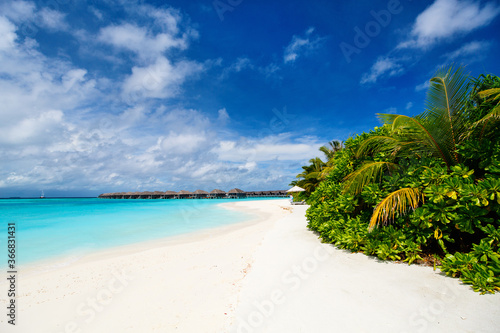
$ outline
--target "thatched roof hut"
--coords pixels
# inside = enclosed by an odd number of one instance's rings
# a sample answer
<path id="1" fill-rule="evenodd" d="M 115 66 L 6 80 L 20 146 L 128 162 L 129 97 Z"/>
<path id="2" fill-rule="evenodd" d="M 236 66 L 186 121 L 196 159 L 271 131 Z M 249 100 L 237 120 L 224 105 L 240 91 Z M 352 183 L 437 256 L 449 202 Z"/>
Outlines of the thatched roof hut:
<path id="1" fill-rule="evenodd" d="M 246 192 L 245 192 L 242 190 L 237 188 L 231 189 L 233 190 L 228 191 L 228 197 L 231 198 L 241 198 L 246 196 Z"/>
<path id="2" fill-rule="evenodd" d="M 193 195 L 193 193 L 189 191 L 181 190 L 178 194 L 180 198 L 191 198 Z"/>
<path id="3" fill-rule="evenodd" d="M 165 191 L 164 193 L 164 197 L 168 199 L 177 198 L 178 198 L 178 193 L 174 191 L 172 191 L 168 190 L 170 191 Z"/>
<path id="4" fill-rule="evenodd" d="M 210 198 L 222 198 L 226 197 L 226 192 L 219 189 L 213 189 L 208 196 Z"/>
<path id="5" fill-rule="evenodd" d="M 228 194 L 237 194 L 246 193 L 242 190 L 237 188 L 235 188 L 233 189 L 229 191 L 228 190 Z"/>
<path id="6" fill-rule="evenodd" d="M 171 190 L 164 192 L 164 194 L 168 196 L 171 195 L 177 195 L 178 193 L 174 191 L 169 191 Z"/>
<path id="7" fill-rule="evenodd" d="M 140 192 L 139 197 L 139 198 L 144 199 L 148 199 L 152 198 L 153 194 L 153 192 L 147 191 L 143 191 L 145 192 Z"/>
<path id="8" fill-rule="evenodd" d="M 209 193 L 205 191 L 201 190 L 197 189 L 199 190 L 194 191 L 193 194 L 198 198 L 207 197 L 207 196 Z"/>

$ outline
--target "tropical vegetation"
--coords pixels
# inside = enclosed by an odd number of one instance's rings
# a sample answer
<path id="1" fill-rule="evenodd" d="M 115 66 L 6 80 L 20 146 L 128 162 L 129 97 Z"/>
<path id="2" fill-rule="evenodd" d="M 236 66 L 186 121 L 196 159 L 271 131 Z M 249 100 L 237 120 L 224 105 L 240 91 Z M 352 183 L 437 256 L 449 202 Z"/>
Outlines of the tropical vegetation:
<path id="1" fill-rule="evenodd" d="M 433 264 L 448 275 L 461 278 L 464 283 L 471 284 L 473 289 L 482 293 L 500 291 L 500 134 L 500 77 L 482 74 L 477 78 L 471 78 L 462 67 L 449 66 L 438 71 L 430 81 L 425 110 L 421 113 L 412 117 L 404 115 L 377 114 L 383 125 L 372 130 L 352 137 L 341 143 L 331 143 L 321 149 L 326 158 L 326 162 L 318 158 L 312 159 L 293 183 L 306 189 L 301 195 L 311 204 L 307 212 L 308 227 L 318 233 L 323 242 L 331 243 L 340 248 L 375 256 L 381 259 L 414 263 Z"/>

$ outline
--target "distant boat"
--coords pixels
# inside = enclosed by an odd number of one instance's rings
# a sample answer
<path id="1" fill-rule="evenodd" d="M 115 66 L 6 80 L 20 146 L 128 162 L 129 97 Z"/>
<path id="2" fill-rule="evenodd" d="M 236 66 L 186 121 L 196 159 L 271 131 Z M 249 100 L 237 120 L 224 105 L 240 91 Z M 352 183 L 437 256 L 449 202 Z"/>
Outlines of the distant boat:
<path id="1" fill-rule="evenodd" d="M 45 198 L 44 193 L 43 189 L 40 197 L 41 199 Z"/>

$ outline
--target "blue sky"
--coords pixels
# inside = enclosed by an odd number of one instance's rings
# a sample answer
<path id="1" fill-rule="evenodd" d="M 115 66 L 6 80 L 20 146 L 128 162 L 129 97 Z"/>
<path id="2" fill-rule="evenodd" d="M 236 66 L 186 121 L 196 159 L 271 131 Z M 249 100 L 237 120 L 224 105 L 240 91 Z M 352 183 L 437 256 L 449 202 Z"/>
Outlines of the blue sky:
<path id="1" fill-rule="evenodd" d="M 222 189 L 237 187 L 247 190 L 285 189 L 309 159 L 320 155 L 318 148 L 333 139 L 344 140 L 350 135 L 369 130 L 379 124 L 375 114 L 381 112 L 413 115 L 423 111 L 427 82 L 439 67 L 453 62 L 465 65 L 473 77 L 483 73 L 499 74 L 500 3 L 496 1 L 461 0 L 412 1 L 266 1 L 234 0 L 200 1 L 106 1 L 55 0 L 51 1 L 0 1 L 0 150 L 2 157 L 0 173 L 0 197 L 38 195 L 43 188 L 48 196 L 94 195 L 114 191 Z"/>

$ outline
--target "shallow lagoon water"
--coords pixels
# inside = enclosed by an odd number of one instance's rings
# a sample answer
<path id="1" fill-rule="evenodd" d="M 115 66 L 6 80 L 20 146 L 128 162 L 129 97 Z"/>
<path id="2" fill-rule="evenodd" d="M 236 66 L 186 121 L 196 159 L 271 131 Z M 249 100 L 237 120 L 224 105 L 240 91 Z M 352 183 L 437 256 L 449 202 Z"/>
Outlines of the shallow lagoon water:
<path id="1" fill-rule="evenodd" d="M 251 219 L 252 215 L 222 208 L 219 204 L 225 202 L 235 202 L 230 199 L 202 200 L 122 200 L 87 198 L 66 198 L 62 199 L 0 199 L 1 225 L 0 245 L 4 248 L 5 260 L 0 260 L 0 267 L 7 265 L 7 223 L 16 223 L 16 260 L 17 266 L 57 257 L 76 255 L 84 255 L 98 250 L 183 234 L 245 221 Z M 237 199 L 240 200 L 271 200 L 263 197 L 263 199 Z"/>

